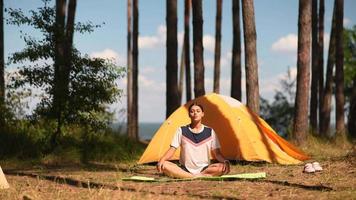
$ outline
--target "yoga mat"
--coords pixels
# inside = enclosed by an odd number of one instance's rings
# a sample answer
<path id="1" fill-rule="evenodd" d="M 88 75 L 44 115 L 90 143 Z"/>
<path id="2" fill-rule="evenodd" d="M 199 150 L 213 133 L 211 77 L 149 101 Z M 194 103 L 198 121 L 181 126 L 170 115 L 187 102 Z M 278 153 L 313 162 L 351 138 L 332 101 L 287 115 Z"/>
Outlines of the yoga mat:
<path id="1" fill-rule="evenodd" d="M 257 173 L 244 173 L 240 174 L 226 175 L 214 177 L 206 177 L 186 178 L 177 179 L 171 178 L 161 178 L 159 179 L 151 177 L 137 176 L 132 176 L 127 178 L 123 178 L 120 180 L 127 181 L 147 182 L 166 182 L 185 181 L 199 180 L 216 181 L 232 180 L 243 179 L 255 179 L 266 178 L 266 173 L 264 172 L 259 172 Z"/>

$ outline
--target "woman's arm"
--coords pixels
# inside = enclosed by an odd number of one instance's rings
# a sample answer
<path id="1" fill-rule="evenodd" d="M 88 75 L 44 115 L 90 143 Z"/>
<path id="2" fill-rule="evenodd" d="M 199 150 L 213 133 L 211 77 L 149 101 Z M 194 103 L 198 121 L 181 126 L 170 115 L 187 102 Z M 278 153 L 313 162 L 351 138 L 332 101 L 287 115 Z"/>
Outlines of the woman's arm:
<path id="1" fill-rule="evenodd" d="M 216 148 L 218 149 L 214 149 L 213 152 L 217 161 L 224 164 L 224 168 L 223 170 L 224 174 L 228 174 L 230 171 L 230 164 L 229 160 L 225 159 L 221 153 L 220 150 L 220 148 Z"/>
<path id="2" fill-rule="evenodd" d="M 164 155 L 159 161 L 157 164 L 157 169 L 160 173 L 162 172 L 162 168 L 163 164 L 165 161 L 170 159 L 174 154 L 176 150 L 177 149 L 171 146 Z"/>

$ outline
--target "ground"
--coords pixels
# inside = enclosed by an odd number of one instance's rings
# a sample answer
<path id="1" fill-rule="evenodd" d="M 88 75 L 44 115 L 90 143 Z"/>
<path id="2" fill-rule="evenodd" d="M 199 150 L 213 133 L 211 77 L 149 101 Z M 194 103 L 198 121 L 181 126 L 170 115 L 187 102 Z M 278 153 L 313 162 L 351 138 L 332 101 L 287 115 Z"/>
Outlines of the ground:
<path id="1" fill-rule="evenodd" d="M 302 172 L 304 164 L 287 166 L 264 163 L 237 163 L 232 166 L 231 174 L 241 173 L 266 172 L 268 178 L 252 181 L 246 180 L 224 181 L 204 181 L 200 180 L 181 182 L 156 183 L 123 182 L 120 178 L 136 175 L 161 178 L 152 165 L 139 166 L 132 164 L 108 164 L 92 163 L 87 165 L 77 164 L 36 165 L 23 167 L 9 163 L 1 164 L 11 188 L 4 190 L 0 190 L 0 199 L 117 199 L 356 199 L 356 149 L 348 151 L 343 156 L 317 157 L 324 170 L 318 173 L 308 174 Z"/>
<path id="2" fill-rule="evenodd" d="M 237 163 L 233 165 L 231 173 L 267 172 L 267 179 L 252 181 L 245 180 L 231 181 L 197 181 L 157 183 L 122 182 L 121 178 L 136 175 L 155 177 L 160 176 L 156 171 L 154 166 L 135 166 L 127 164 L 116 165 L 112 164 L 70 165 L 58 165 L 54 166 L 44 165 L 36 165 L 31 167 L 18 169 L 7 162 L 3 167 L 8 181 L 11 186 L 10 189 L 0 191 L 0 199 L 139 199 L 143 198 L 148 199 L 292 199 L 356 199 L 356 155 L 353 151 L 344 156 L 329 158 L 320 162 L 325 171 L 312 174 L 303 173 L 303 164 L 299 165 L 285 166 L 275 164 L 259 163 Z"/>

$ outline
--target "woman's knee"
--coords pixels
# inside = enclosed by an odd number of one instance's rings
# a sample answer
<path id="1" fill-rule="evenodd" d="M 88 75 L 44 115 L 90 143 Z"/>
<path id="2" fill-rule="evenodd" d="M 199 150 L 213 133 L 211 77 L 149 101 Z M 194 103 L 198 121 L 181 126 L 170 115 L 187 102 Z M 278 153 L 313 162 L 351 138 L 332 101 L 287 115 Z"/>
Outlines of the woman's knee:
<path id="1" fill-rule="evenodd" d="M 169 161 L 165 161 L 162 165 L 162 169 L 165 170 L 169 170 L 173 164 L 174 166 L 175 164 Z"/>

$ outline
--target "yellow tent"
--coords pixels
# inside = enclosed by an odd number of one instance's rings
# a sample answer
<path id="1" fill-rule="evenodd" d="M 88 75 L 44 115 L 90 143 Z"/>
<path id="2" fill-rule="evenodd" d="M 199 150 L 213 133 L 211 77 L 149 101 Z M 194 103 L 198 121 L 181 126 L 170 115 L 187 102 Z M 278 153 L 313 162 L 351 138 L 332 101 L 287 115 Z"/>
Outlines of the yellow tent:
<path id="1" fill-rule="evenodd" d="M 188 114 L 188 107 L 194 102 L 201 104 L 204 108 L 205 115 L 203 119 L 203 124 L 213 128 L 218 136 L 221 146 L 221 152 L 227 159 L 234 160 L 261 161 L 266 161 L 271 163 L 290 164 L 297 164 L 304 160 L 310 159 L 309 157 L 282 138 L 262 119 L 256 114 L 251 111 L 239 101 L 230 97 L 212 93 L 193 100 L 178 108 L 161 126 L 154 136 L 138 162 L 140 164 L 154 162 L 158 161 L 168 149 L 175 133 L 178 127 L 191 123 Z M 172 159 L 172 160 L 179 160 L 179 148 Z"/>

